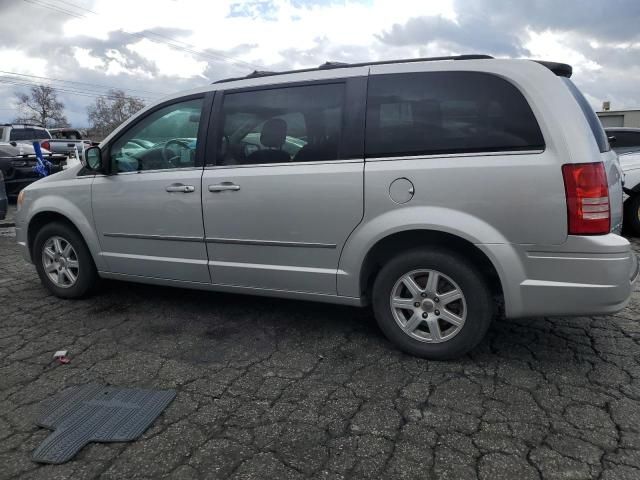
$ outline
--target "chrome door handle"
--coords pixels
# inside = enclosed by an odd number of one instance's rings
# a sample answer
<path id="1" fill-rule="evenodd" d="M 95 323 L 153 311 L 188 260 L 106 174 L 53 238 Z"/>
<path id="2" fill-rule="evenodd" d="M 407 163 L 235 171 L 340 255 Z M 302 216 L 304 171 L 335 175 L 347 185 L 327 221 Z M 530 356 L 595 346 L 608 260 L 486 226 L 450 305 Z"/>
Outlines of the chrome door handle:
<path id="1" fill-rule="evenodd" d="M 209 185 L 208 188 L 209 192 L 235 191 L 236 191 L 240 190 L 240 186 L 232 183 L 220 183 L 222 184 L 217 184 Z"/>
<path id="2" fill-rule="evenodd" d="M 190 185 L 173 184 L 166 187 L 166 191 L 169 192 L 192 193 L 195 191 L 195 187 L 191 185 Z"/>

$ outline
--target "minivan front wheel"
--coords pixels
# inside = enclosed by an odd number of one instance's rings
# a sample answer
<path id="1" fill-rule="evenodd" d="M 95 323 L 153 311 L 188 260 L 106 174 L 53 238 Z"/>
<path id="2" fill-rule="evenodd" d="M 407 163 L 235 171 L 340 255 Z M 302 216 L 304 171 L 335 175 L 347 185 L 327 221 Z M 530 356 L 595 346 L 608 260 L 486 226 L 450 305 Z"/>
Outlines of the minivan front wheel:
<path id="1" fill-rule="evenodd" d="M 384 265 L 376 278 L 373 288 L 373 307 L 378 324 L 386 336 L 401 349 L 410 354 L 426 358 L 439 360 L 455 358 L 468 352 L 481 341 L 489 327 L 494 311 L 490 291 L 483 276 L 471 265 L 455 254 L 442 250 L 424 250 L 420 249 L 401 254 Z"/>
<path id="2" fill-rule="evenodd" d="M 96 284 L 98 276 L 90 253 L 84 241 L 77 231 L 67 224 L 60 222 L 55 222 L 46 225 L 39 230 L 35 237 L 32 257 L 41 281 L 50 292 L 61 298 L 80 298 L 87 294 Z"/>

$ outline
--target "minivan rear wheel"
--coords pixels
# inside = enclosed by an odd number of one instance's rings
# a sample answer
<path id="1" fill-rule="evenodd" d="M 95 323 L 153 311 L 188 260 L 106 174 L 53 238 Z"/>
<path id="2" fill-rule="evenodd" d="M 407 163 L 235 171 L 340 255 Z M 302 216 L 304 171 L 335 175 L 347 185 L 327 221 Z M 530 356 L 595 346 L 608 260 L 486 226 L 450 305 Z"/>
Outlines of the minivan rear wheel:
<path id="1" fill-rule="evenodd" d="M 98 277 L 92 257 L 84 241 L 78 232 L 70 226 L 61 222 L 55 222 L 43 226 L 38 232 L 35 237 L 32 255 L 35 266 L 42 283 L 53 294 L 61 298 L 80 298 L 88 294 L 96 284 Z"/>
<path id="2" fill-rule="evenodd" d="M 625 203 L 624 214 L 625 212 L 624 225 L 634 236 L 640 236 L 640 192 L 634 196 L 628 199 Z"/>
<path id="3" fill-rule="evenodd" d="M 483 276 L 476 268 L 459 256 L 449 251 L 418 249 L 396 256 L 383 266 L 375 280 L 372 293 L 373 307 L 378 324 L 387 338 L 405 352 L 428 359 L 441 360 L 456 358 L 470 351 L 483 339 L 490 325 L 494 312 L 491 293 Z"/>

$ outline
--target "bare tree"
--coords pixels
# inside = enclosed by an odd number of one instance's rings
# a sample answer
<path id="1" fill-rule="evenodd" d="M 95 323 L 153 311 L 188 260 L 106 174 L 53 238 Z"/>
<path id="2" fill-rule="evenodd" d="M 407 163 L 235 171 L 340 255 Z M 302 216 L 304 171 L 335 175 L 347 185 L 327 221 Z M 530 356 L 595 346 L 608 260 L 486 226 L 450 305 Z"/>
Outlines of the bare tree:
<path id="1" fill-rule="evenodd" d="M 91 136 L 94 140 L 103 138 L 138 111 L 145 107 L 144 101 L 138 98 L 126 95 L 124 91 L 115 89 L 117 90 L 109 90 L 108 95 L 98 97 L 93 104 L 88 107 L 88 118 L 91 125 Z"/>
<path id="2" fill-rule="evenodd" d="M 16 122 L 37 123 L 47 128 L 60 127 L 66 127 L 70 126 L 68 121 L 64 113 L 64 104 L 58 99 L 55 91 L 52 87 L 44 85 L 31 86 L 30 94 L 20 93 L 16 94 L 17 102 L 17 106 L 20 113 L 19 117 L 15 120 Z"/>

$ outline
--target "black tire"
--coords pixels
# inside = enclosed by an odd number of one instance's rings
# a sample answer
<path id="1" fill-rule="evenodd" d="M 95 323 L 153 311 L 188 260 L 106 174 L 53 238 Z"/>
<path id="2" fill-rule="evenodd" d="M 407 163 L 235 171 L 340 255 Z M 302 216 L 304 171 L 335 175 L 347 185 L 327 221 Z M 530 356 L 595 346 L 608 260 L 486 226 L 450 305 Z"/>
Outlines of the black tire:
<path id="1" fill-rule="evenodd" d="M 626 231 L 635 236 L 640 236 L 640 192 L 626 201 L 624 205 L 624 225 Z"/>
<path id="2" fill-rule="evenodd" d="M 89 294 L 95 286 L 98 280 L 97 271 L 92 257 L 81 235 L 71 226 L 62 222 L 54 222 L 44 225 L 37 233 L 34 242 L 32 259 L 42 283 L 51 293 L 60 298 L 69 299 L 81 298 Z M 66 287 L 57 286 L 47 275 L 43 261 L 43 250 L 46 243 L 51 237 L 60 237 L 71 244 L 76 254 L 78 265 L 76 280 L 73 285 Z"/>
<path id="3" fill-rule="evenodd" d="M 443 249 L 416 249 L 396 256 L 383 266 L 375 280 L 372 293 L 372 302 L 375 316 L 379 326 L 388 339 L 406 353 L 420 357 L 436 360 L 444 360 L 457 358 L 472 350 L 485 336 L 495 313 L 491 292 L 483 275 L 473 266 L 458 255 Z M 392 290 L 401 277 L 410 272 L 421 269 L 441 272 L 455 282 L 463 294 L 466 304 L 466 320 L 455 334 L 451 338 L 440 343 L 431 343 L 414 338 L 404 331 L 396 320 L 390 304 Z"/>

